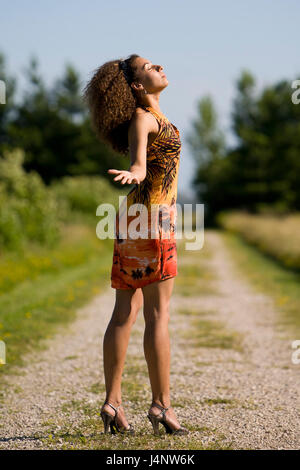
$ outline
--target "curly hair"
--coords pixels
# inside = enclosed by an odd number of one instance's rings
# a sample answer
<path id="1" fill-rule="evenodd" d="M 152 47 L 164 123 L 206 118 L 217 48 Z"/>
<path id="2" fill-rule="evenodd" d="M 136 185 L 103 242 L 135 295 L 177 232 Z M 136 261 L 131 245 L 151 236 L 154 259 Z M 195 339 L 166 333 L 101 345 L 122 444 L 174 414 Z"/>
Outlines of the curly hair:
<path id="1" fill-rule="evenodd" d="M 108 143 L 115 150 L 123 155 L 127 155 L 129 151 L 128 136 L 128 130 L 130 121 L 138 104 L 138 101 L 130 84 L 136 79 L 136 69 L 134 66 L 134 61 L 139 55 L 135 54 L 131 54 L 126 60 L 113 60 L 105 63 L 93 71 L 93 75 L 86 85 L 83 91 L 83 98 L 89 108 L 91 121 L 91 126 L 99 140 Z"/>

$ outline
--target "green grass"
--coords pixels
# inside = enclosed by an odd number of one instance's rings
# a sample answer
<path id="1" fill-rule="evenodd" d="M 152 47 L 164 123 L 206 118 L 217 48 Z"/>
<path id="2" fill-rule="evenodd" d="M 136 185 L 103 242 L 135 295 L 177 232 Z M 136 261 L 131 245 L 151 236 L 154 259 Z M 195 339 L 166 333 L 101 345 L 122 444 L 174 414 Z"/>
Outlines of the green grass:
<path id="1" fill-rule="evenodd" d="M 192 259 L 190 260 L 195 260 L 195 258 L 199 259 L 200 260 L 208 260 L 212 258 L 213 254 L 212 249 L 206 244 L 205 239 L 205 235 L 204 237 L 204 241 L 203 246 L 199 249 L 195 250 L 191 250 L 187 249 L 187 244 L 188 244 L 194 241 L 193 240 L 189 240 L 185 238 L 179 239 L 177 239 L 177 252 L 179 256 L 183 256 Z"/>
<path id="2" fill-rule="evenodd" d="M 300 274 L 283 267 L 276 260 L 272 260 L 269 256 L 265 255 L 249 244 L 237 235 L 227 232 L 220 232 L 229 250 L 236 267 L 243 276 L 250 281 L 254 288 L 259 292 L 265 293 L 272 298 L 278 311 L 278 316 L 274 319 L 277 323 L 278 331 L 288 328 L 295 339 L 300 336 Z"/>
<path id="3" fill-rule="evenodd" d="M 100 382 L 97 382 L 91 386 L 86 390 L 89 391 L 97 395 L 101 393 L 105 393 L 105 384 Z"/>
<path id="4" fill-rule="evenodd" d="M 257 214 L 252 214 L 242 211 L 226 211 L 218 214 L 217 218 L 220 225 L 228 231 L 239 235 L 250 244 L 277 261 L 283 266 L 289 269 L 293 269 L 299 273 L 300 271 L 300 212 L 285 214 L 280 216 L 263 213 Z"/>
<path id="5" fill-rule="evenodd" d="M 198 265 L 194 264 L 185 264 L 178 267 L 178 275 L 176 278 L 176 282 L 174 286 L 174 293 L 178 294 L 184 297 L 203 295 L 207 295 L 215 293 L 214 284 L 213 286 L 214 275 L 207 269 Z"/>
<path id="6" fill-rule="evenodd" d="M 18 283 L 0 296 L 0 339 L 6 343 L 6 364 L 0 367 L 0 386 L 5 374 L 12 372 L 14 365 L 24 365 L 23 355 L 33 349 L 44 349 L 42 340 L 50 337 L 55 334 L 60 326 L 68 324 L 75 319 L 78 308 L 109 285 L 109 271 L 112 259 L 112 240 L 99 240 L 92 229 L 87 230 L 74 226 L 69 234 L 53 252 L 39 251 L 40 258 L 52 260 L 47 271 L 42 268 L 35 275 Z M 20 259 L 20 265 L 27 266 L 29 255 L 24 259 Z M 55 266 L 54 260 L 61 259 L 60 264 Z"/>
<path id="7" fill-rule="evenodd" d="M 32 243 L 28 243 L 24 249 L 18 252 L 14 251 L 3 252 L 0 257 L 0 295 L 8 292 L 16 286 L 25 281 L 35 280 L 42 274 L 60 273 L 64 269 L 70 267 L 75 267 L 83 264 L 94 255 L 96 249 L 97 251 L 101 248 L 95 234 L 94 227 L 82 225 L 72 225 L 67 226 L 65 225 L 61 226 L 62 238 L 55 249 L 51 249 Z"/>
<path id="8" fill-rule="evenodd" d="M 64 405 L 64 411 L 73 410 L 75 405 L 80 414 L 80 419 L 76 420 L 76 424 L 69 425 L 67 417 L 64 417 L 64 422 L 60 422 L 61 429 L 57 430 L 51 430 L 55 423 L 48 420 L 43 424 L 47 427 L 44 436 L 39 436 L 47 448 L 58 448 L 58 443 L 61 444 L 59 448 L 64 449 L 116 450 L 137 450 L 184 449 L 200 450 L 219 449 L 217 450 L 231 449 L 230 444 L 223 443 L 225 436 L 219 432 L 217 428 L 211 428 L 191 423 L 181 423 L 190 430 L 189 436 L 177 436 L 167 435 L 162 427 L 160 429 L 160 436 L 154 436 L 151 425 L 146 418 L 146 409 L 149 404 L 144 401 L 140 402 L 139 406 L 134 405 L 133 414 L 143 415 L 145 419 L 143 424 L 135 425 L 136 432 L 135 436 L 128 436 L 119 434 L 113 435 L 103 433 L 103 423 L 100 416 L 100 405 L 87 405 L 83 402 L 72 400 L 69 405 Z M 205 436 L 210 436 L 210 442 L 204 446 L 200 439 Z M 129 422 L 134 422 L 129 416 Z"/>
<path id="9" fill-rule="evenodd" d="M 179 309 L 178 312 L 182 315 L 190 317 L 189 327 L 181 333 L 184 338 L 196 347 L 232 349 L 242 352 L 243 348 L 242 344 L 243 338 L 242 334 L 232 330 L 230 330 L 220 321 L 211 320 L 210 318 L 206 318 L 208 312 L 194 309 Z"/>
<path id="10" fill-rule="evenodd" d="M 199 308 L 191 309 L 190 307 L 189 309 L 183 308 L 185 309 L 179 308 L 178 310 L 177 308 L 177 313 L 184 316 L 199 317 L 199 314 L 204 315 L 214 315 L 217 313 L 216 311 L 211 309 L 209 310 L 203 310 L 202 308 L 200 313 Z"/>
<path id="11" fill-rule="evenodd" d="M 202 249 L 193 251 L 185 249 L 185 240 L 177 240 L 178 275 L 174 286 L 174 293 L 175 293 L 184 297 L 203 295 L 215 294 L 215 290 L 214 286 L 215 276 L 211 268 L 209 268 L 208 264 L 213 254 L 211 250 L 207 247 L 205 243 Z"/>
<path id="12" fill-rule="evenodd" d="M 258 408 L 259 407 L 255 404 L 254 404 L 252 399 L 246 400 L 248 401 L 242 402 L 237 399 L 233 399 L 217 397 L 218 398 L 204 398 L 201 400 L 201 404 L 210 406 L 219 405 L 225 405 L 227 409 L 228 408 L 236 408 L 241 407 L 239 408 L 254 410 Z"/>
<path id="13" fill-rule="evenodd" d="M 214 405 L 222 404 L 231 405 L 233 408 L 238 403 L 237 400 L 228 399 L 222 398 L 206 398 L 202 400 L 202 403 L 209 405 L 209 406 Z"/>

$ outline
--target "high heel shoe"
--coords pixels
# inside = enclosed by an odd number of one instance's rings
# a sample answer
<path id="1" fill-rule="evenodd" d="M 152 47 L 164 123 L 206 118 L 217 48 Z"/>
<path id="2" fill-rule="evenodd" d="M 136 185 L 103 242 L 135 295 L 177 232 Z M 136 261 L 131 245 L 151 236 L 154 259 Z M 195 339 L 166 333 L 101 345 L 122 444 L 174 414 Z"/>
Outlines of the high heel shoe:
<path id="1" fill-rule="evenodd" d="M 178 429 L 172 429 L 168 423 L 166 422 L 166 418 L 165 414 L 168 409 L 172 407 L 171 406 L 164 408 L 158 404 L 154 403 L 153 402 L 152 407 L 156 407 L 160 409 L 161 413 L 158 414 L 160 415 L 155 415 L 148 413 L 147 416 L 151 423 L 153 427 L 154 433 L 155 435 L 159 435 L 159 423 L 161 423 L 165 428 L 167 434 L 179 435 L 188 434 L 189 432 L 186 428 L 182 427 Z"/>
<path id="2" fill-rule="evenodd" d="M 116 432 L 118 432 L 122 434 L 129 434 L 134 435 L 134 427 L 130 423 L 128 428 L 121 428 L 118 426 L 116 418 L 117 418 L 118 409 L 119 409 L 121 405 L 117 407 L 115 407 L 111 404 L 107 402 L 104 404 L 106 404 L 112 407 L 115 411 L 115 415 L 113 416 L 109 413 L 103 410 L 101 410 L 101 417 L 103 421 L 104 425 L 104 434 L 108 433 L 110 427 L 111 434 L 116 434 Z"/>

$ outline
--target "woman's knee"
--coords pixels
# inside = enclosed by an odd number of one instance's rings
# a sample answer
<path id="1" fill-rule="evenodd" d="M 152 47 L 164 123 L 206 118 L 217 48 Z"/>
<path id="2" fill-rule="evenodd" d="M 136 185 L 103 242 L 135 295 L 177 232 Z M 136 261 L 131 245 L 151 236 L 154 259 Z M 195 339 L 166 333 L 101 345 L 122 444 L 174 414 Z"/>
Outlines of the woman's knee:
<path id="1" fill-rule="evenodd" d="M 144 314 L 145 322 L 148 323 L 159 322 L 163 321 L 168 322 L 170 318 L 169 314 L 169 310 L 170 300 L 174 282 L 174 278 L 172 278 L 167 280 L 155 282 L 148 285 L 142 288 L 144 297 Z"/>
<path id="2" fill-rule="evenodd" d="M 122 308 L 115 308 L 112 315 L 111 322 L 117 326 L 121 326 L 125 324 L 131 324 L 131 325 L 135 323 L 137 316 L 137 312 Z"/>
<path id="3" fill-rule="evenodd" d="M 144 311 L 144 317 L 146 325 L 151 324 L 165 323 L 169 323 L 170 318 L 169 305 L 164 305 L 163 307 L 159 308 L 145 308 Z"/>
<path id="4" fill-rule="evenodd" d="M 134 324 L 136 321 L 138 313 L 143 304 L 143 296 L 142 292 L 137 290 L 134 292 L 130 291 L 122 292 L 117 292 L 115 306 L 113 312 L 111 321 L 118 325 L 122 325 L 126 323 Z"/>

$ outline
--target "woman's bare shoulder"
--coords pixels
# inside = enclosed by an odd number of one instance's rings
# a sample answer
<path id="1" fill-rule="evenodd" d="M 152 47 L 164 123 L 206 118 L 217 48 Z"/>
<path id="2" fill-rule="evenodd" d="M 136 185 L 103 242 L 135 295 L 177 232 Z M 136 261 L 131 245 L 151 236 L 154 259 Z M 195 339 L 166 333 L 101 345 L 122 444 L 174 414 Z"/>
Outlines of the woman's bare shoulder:
<path id="1" fill-rule="evenodd" d="M 132 117 L 131 122 L 131 126 L 132 126 L 139 123 L 145 127 L 148 131 L 149 132 L 157 132 L 158 128 L 158 125 L 156 120 L 152 114 L 146 110 L 140 107 L 136 107 L 136 109 Z"/>

